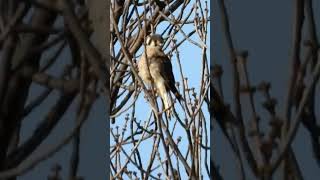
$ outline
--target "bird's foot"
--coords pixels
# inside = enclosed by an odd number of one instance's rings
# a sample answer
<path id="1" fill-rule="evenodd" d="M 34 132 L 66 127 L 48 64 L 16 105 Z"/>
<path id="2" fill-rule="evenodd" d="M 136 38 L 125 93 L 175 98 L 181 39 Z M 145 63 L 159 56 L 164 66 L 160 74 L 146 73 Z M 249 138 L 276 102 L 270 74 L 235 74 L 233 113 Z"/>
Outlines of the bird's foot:
<path id="1" fill-rule="evenodd" d="M 173 109 L 174 108 L 170 107 L 163 110 L 163 112 L 165 112 L 168 119 L 171 119 L 173 116 Z"/>

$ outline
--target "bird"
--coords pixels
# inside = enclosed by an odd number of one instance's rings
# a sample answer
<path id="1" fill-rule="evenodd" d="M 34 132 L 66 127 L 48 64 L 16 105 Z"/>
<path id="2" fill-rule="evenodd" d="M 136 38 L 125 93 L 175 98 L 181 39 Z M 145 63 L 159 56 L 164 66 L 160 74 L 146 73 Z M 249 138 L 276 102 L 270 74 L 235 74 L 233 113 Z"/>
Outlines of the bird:
<path id="1" fill-rule="evenodd" d="M 145 84 L 156 88 L 157 93 L 161 98 L 164 106 L 164 110 L 169 118 L 173 113 L 173 104 L 172 97 L 169 92 L 172 92 L 180 103 L 183 99 L 175 85 L 175 78 L 172 70 L 172 66 L 170 58 L 168 57 L 162 49 L 164 41 L 161 35 L 157 34 L 151 34 L 146 37 L 146 46 L 145 50 L 142 54 L 138 62 L 138 74 L 142 80 Z"/>

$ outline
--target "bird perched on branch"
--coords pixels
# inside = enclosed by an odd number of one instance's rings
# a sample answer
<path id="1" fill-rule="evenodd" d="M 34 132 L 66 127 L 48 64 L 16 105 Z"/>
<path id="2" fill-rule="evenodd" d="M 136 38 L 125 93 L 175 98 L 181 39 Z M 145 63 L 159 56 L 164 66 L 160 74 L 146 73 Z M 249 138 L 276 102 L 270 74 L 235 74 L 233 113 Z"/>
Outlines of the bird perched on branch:
<path id="1" fill-rule="evenodd" d="M 162 100 L 164 105 L 164 109 L 169 117 L 171 117 L 173 110 L 173 103 L 172 98 L 170 94 L 170 90 L 173 93 L 180 103 L 183 99 L 179 93 L 175 85 L 175 79 L 172 70 L 172 66 L 171 61 L 167 55 L 166 55 L 162 49 L 163 43 L 163 39 L 160 35 L 156 34 L 152 34 L 147 37 L 146 42 L 146 51 L 142 55 L 138 63 L 139 75 L 145 84 L 149 85 L 153 85 L 156 89 Z"/>

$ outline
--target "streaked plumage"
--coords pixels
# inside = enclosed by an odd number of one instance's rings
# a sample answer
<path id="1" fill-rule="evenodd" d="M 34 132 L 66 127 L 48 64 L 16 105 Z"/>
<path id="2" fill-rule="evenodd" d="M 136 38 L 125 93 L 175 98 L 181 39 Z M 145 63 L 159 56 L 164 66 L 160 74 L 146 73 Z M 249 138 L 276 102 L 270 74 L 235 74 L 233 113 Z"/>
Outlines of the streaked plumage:
<path id="1" fill-rule="evenodd" d="M 139 75 L 146 84 L 151 85 L 152 81 L 154 83 L 154 87 L 156 87 L 158 93 L 162 99 L 164 104 L 164 107 L 167 111 L 169 118 L 172 114 L 172 108 L 170 108 L 172 105 L 172 100 L 170 94 L 170 90 L 180 102 L 182 98 L 175 86 L 175 79 L 172 70 L 172 66 L 171 61 L 166 54 L 162 51 L 163 40 L 160 35 L 155 34 L 147 37 L 146 53 L 144 52 L 141 57 L 138 63 Z M 148 68 L 145 54 L 149 61 L 149 68 Z"/>

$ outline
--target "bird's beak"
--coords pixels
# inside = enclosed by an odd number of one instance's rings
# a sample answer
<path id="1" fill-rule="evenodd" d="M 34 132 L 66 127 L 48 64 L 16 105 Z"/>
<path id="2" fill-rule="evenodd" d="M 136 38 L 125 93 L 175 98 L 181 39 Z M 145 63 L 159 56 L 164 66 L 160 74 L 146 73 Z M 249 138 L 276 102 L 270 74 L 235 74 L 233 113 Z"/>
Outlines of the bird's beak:
<path id="1" fill-rule="evenodd" d="M 169 36 L 165 37 L 163 37 L 163 39 L 165 42 L 168 38 L 169 40 Z"/>

